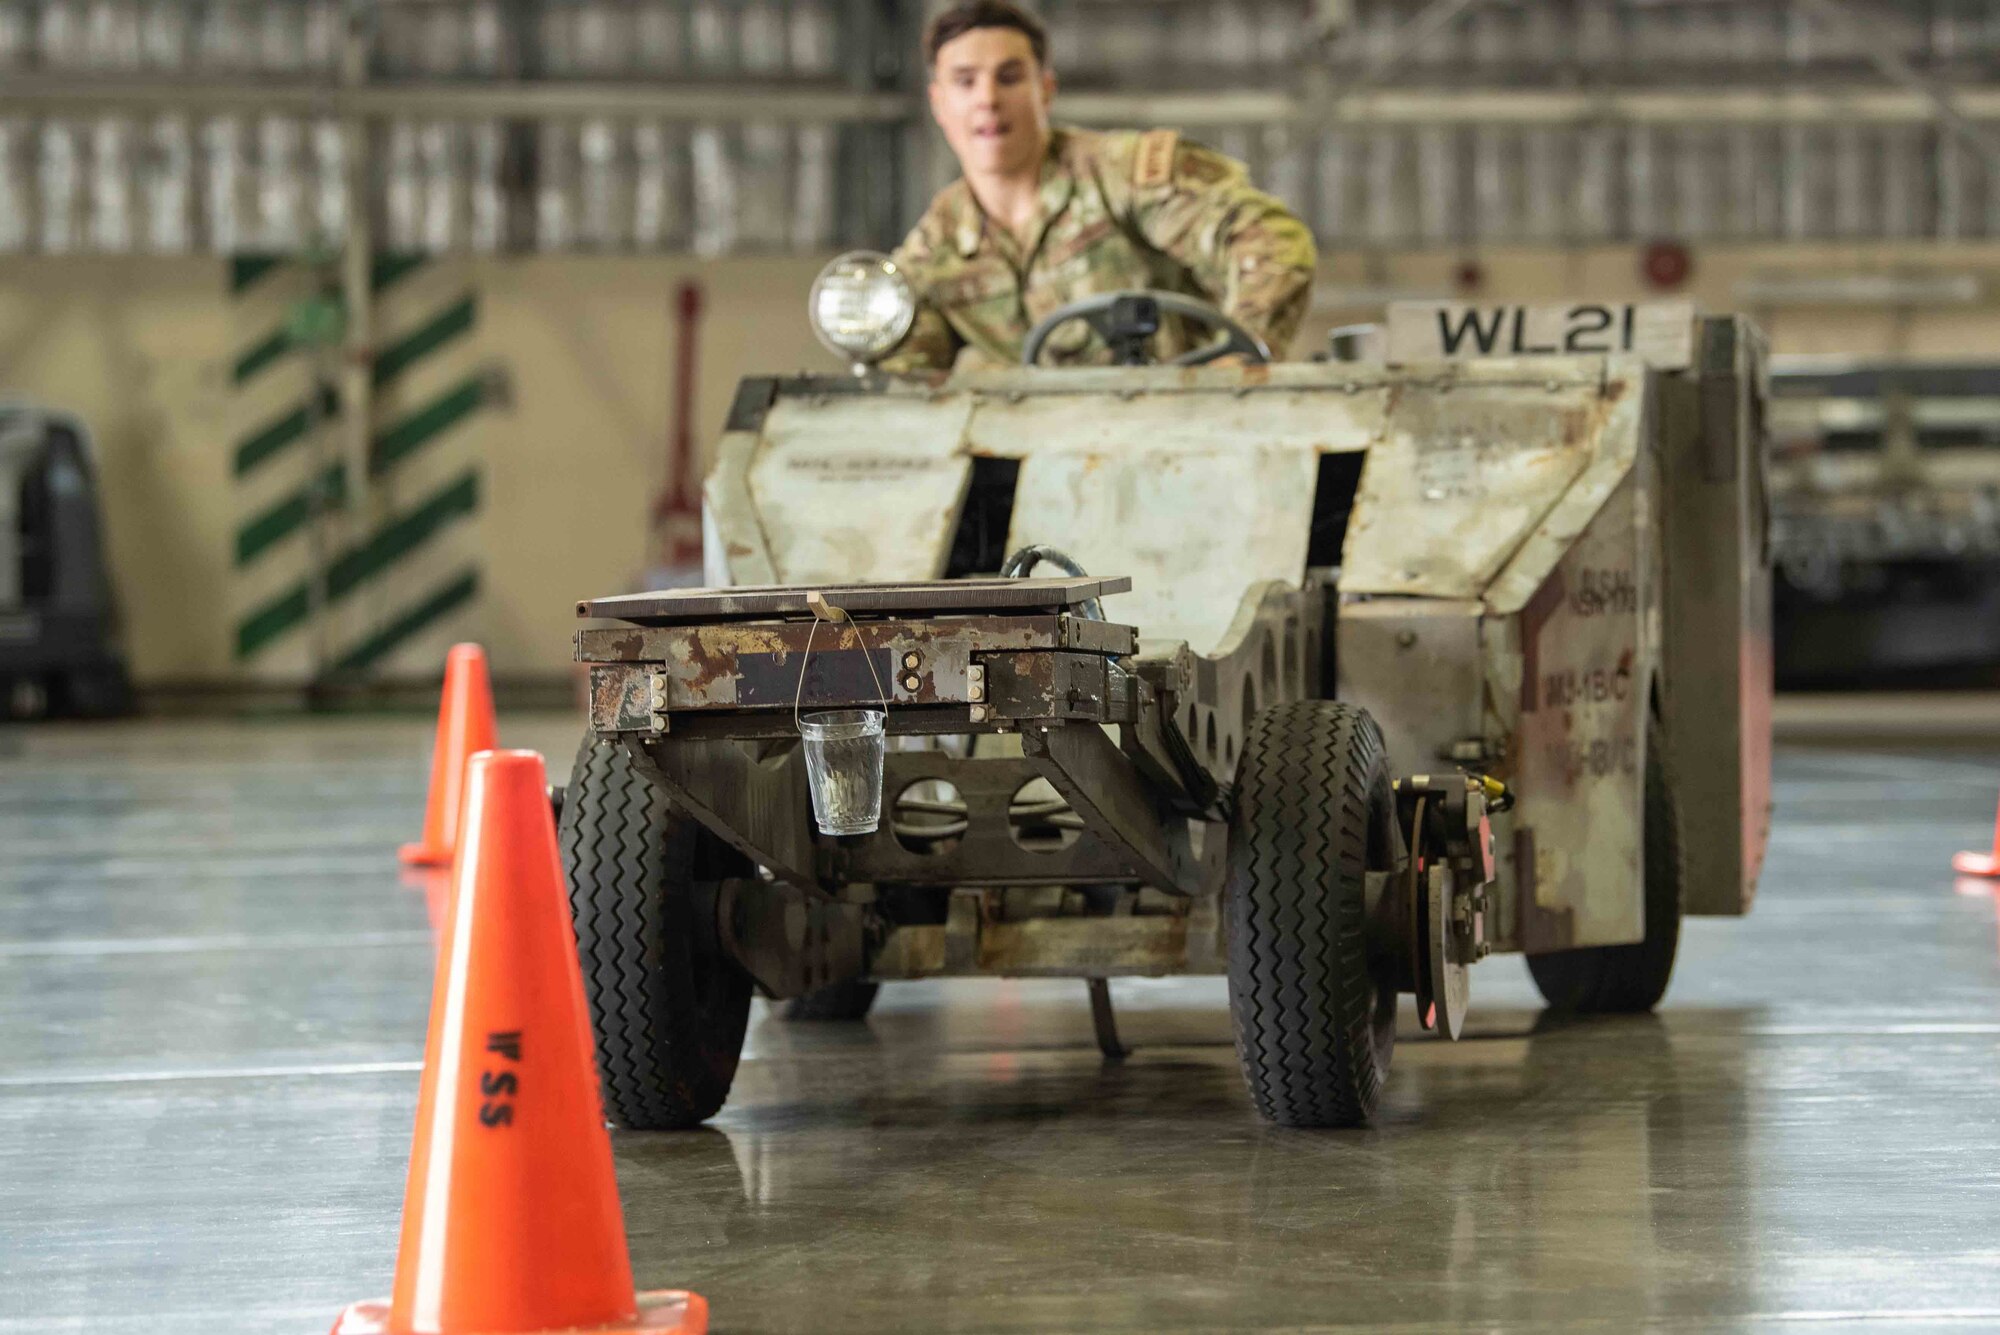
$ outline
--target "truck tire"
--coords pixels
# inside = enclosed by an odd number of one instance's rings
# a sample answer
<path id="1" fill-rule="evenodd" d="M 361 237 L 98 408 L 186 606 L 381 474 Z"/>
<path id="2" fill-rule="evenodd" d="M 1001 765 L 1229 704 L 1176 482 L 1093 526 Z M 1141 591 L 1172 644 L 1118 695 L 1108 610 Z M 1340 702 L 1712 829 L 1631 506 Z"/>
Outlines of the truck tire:
<path id="1" fill-rule="evenodd" d="M 1255 1104 L 1266 1119 L 1290 1127 L 1352 1127 L 1368 1123 L 1376 1107 L 1393 1052 L 1397 999 L 1393 978 L 1368 951 L 1365 871 L 1388 867 L 1393 848 L 1394 802 L 1381 733 L 1366 711 L 1334 701 L 1301 701 L 1259 712 L 1247 732 L 1237 772 L 1226 885 L 1230 1008 L 1240 1061 Z"/>
<path id="2" fill-rule="evenodd" d="M 739 873 L 736 856 L 640 772 L 624 746 L 586 732 L 562 806 L 559 831 L 607 1116 L 617 1126 L 640 1130 L 690 1128 L 714 1114 L 726 1100 L 739 1060 L 751 1000 L 752 980 L 723 948 L 716 922 L 716 886 L 724 876 Z"/>
<path id="3" fill-rule="evenodd" d="M 1545 1001 L 1553 1009 L 1580 1014 L 1648 1012 L 1658 1004 L 1667 989 L 1676 956 L 1682 913 L 1681 833 L 1678 808 L 1660 726 L 1654 720 L 1648 724 L 1644 794 L 1643 860 L 1645 935 L 1640 942 L 1624 945 L 1589 947 L 1526 956 L 1530 972 Z"/>
<path id="4" fill-rule="evenodd" d="M 849 1022 L 863 1020 L 871 1010 L 879 989 L 879 984 L 856 979 L 834 984 L 793 999 L 787 1003 L 782 1012 L 784 1020 L 795 1022 Z"/>

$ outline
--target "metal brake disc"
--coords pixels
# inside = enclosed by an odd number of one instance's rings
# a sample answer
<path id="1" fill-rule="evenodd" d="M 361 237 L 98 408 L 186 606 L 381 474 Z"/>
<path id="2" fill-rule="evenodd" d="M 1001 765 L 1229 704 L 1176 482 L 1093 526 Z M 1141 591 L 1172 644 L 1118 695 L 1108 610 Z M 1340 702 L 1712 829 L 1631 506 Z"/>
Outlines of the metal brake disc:
<path id="1" fill-rule="evenodd" d="M 1433 863 L 1422 875 L 1425 983 L 1419 987 L 1419 1006 L 1424 1010 L 1425 1027 L 1437 1029 L 1455 1041 L 1460 1035 L 1469 1004 L 1469 973 L 1466 961 L 1459 959 L 1452 917 L 1456 886 L 1449 867 Z"/>
<path id="2" fill-rule="evenodd" d="M 1426 1030 L 1439 1030 L 1455 1041 L 1460 1035 L 1469 1003 L 1468 946 L 1455 929 L 1454 909 L 1459 887 L 1448 863 L 1435 859 L 1421 866 L 1419 855 L 1430 796 L 1417 797 L 1409 834 L 1411 854 L 1405 885 L 1408 908 L 1409 961 L 1420 1022 Z"/>

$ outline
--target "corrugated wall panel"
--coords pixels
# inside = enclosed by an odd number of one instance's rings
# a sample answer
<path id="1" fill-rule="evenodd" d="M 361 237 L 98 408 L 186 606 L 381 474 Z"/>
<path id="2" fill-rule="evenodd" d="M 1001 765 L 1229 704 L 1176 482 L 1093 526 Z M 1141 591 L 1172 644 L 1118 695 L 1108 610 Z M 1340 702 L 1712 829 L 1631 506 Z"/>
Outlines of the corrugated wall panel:
<path id="1" fill-rule="evenodd" d="M 1194 127 L 1190 134 L 1246 159 L 1267 187 L 1296 205 L 1330 247 L 1645 239 L 1903 239 L 1992 235 L 1998 211 L 1984 158 L 1933 127 L 1871 124 L 1499 124 Z M 600 115 L 535 123 L 402 118 L 373 127 L 367 209 L 382 245 L 413 252 L 582 251 L 812 252 L 886 238 L 855 218 L 913 217 L 953 168 L 925 119 L 888 130 L 766 121 L 688 125 Z M 294 114 L 125 113 L 0 117 L 0 252 L 236 253 L 247 248 L 298 251 L 339 241 L 350 207 L 340 126 Z M 855 13 L 841 0 L 437 0 L 379 5 L 369 38 L 377 79 L 752 80 L 827 89 L 877 87 L 875 62 L 847 38 Z M 1403 60 L 1385 87 L 1589 88 L 1836 78 L 1845 86 L 1886 86 L 1860 47 L 1785 0 L 1723 4 L 1707 0 L 1484 0 Z M 342 0 L 0 0 L 0 69 L 99 76 L 332 78 L 341 58 Z M 1051 0 L 1045 5 L 1065 86 L 1076 89 L 1302 91 L 1305 61 L 1318 59 L 1312 0 Z M 1866 5 L 1870 36 L 1955 79 L 1978 77 L 2000 49 L 2000 0 L 1919 6 Z M 1426 0 L 1353 0 L 1351 26 L 1332 48 L 1334 90 L 1392 52 Z M 851 163 L 895 141 L 901 166 L 870 181 L 896 198 L 855 207 Z M 909 89 L 919 81 L 908 52 L 898 51 Z"/>

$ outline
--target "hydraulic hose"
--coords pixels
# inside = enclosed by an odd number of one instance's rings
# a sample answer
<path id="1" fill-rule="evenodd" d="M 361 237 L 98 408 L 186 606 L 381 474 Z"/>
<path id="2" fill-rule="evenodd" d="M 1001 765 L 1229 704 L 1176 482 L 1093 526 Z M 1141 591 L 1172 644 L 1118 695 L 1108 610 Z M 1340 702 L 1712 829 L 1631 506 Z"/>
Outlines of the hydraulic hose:
<path id="1" fill-rule="evenodd" d="M 1045 562 L 1055 566 L 1071 577 L 1087 578 L 1087 572 L 1071 557 L 1053 546 L 1037 544 L 1021 548 L 1006 559 L 999 574 L 1004 578 L 1024 578 L 1030 575 L 1037 566 Z M 1079 613 L 1087 619 L 1105 620 L 1099 599 L 1091 598 L 1080 605 Z"/>

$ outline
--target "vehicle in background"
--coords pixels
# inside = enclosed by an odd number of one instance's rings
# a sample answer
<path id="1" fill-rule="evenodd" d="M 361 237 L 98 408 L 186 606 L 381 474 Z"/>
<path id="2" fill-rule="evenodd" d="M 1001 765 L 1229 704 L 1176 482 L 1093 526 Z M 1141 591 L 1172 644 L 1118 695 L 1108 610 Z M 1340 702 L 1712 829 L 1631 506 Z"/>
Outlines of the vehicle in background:
<path id="1" fill-rule="evenodd" d="M 1794 357 L 1773 359 L 1771 379 L 1771 543 L 1777 575 L 1775 611 L 1777 680 L 1789 688 L 1891 682 L 1993 682 L 2000 674 L 2000 363 L 1958 363 Z"/>
<path id="2" fill-rule="evenodd" d="M 117 621 L 104 554 L 101 510 L 89 434 L 80 419 L 21 403 L 0 403 L 0 716 L 37 717 L 47 713 L 96 718 L 130 712 L 131 684 L 119 645 Z"/>

